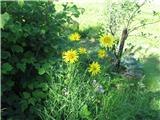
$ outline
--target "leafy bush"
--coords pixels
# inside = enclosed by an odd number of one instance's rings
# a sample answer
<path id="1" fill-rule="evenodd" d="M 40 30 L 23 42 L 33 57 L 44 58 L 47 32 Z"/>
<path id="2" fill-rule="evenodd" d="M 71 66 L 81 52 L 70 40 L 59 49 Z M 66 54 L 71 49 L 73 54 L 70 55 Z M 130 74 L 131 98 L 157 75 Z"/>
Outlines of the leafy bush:
<path id="1" fill-rule="evenodd" d="M 63 11 L 59 12 L 56 11 L 55 6 L 52 2 L 43 2 L 39 1 L 35 2 L 19 2 L 19 4 L 16 2 L 8 2 L 2 1 L 2 22 L 1 26 L 2 30 L 1 38 L 2 36 L 2 110 L 2 118 L 10 120 L 28 120 L 37 119 L 36 109 L 39 105 L 43 105 L 43 100 L 48 99 L 49 84 L 53 78 L 51 78 L 49 71 L 53 66 L 58 59 L 56 58 L 61 55 L 61 47 L 62 49 L 66 38 L 65 33 L 66 29 L 64 29 L 66 24 L 72 20 L 72 16 L 78 17 L 80 13 L 75 5 L 63 5 Z"/>

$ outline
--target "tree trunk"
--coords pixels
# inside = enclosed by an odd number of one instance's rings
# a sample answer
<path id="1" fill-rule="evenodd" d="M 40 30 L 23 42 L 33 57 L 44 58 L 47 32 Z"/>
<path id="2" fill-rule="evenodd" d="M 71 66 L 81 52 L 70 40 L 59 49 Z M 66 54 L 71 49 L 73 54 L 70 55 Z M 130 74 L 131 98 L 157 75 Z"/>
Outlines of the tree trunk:
<path id="1" fill-rule="evenodd" d="M 126 28 L 124 28 L 122 32 L 121 40 L 118 51 L 117 56 L 118 58 L 116 66 L 116 70 L 119 71 L 121 60 L 122 55 L 125 42 L 126 38 L 127 40 L 128 34 L 128 29 Z"/>

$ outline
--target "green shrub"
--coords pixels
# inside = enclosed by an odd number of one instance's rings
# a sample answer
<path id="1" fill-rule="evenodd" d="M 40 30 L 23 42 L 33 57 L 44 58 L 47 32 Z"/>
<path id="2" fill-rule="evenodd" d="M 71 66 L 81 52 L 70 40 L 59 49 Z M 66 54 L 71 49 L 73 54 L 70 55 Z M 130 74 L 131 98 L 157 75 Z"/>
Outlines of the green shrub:
<path id="1" fill-rule="evenodd" d="M 39 105 L 43 105 L 43 101 L 48 97 L 49 84 L 53 78 L 51 78 L 49 71 L 53 66 L 57 60 L 57 57 L 61 56 L 61 48 L 65 47 L 63 43 L 65 42 L 66 38 L 65 32 L 67 31 L 64 26 L 70 21 L 72 20 L 72 16 L 78 17 L 80 13 L 75 5 L 63 5 L 63 12 L 57 12 L 55 8 L 55 4 L 51 2 L 44 2 L 40 1 L 30 2 L 19 2 L 19 4 L 16 2 L 7 2 L 3 1 L 1 6 L 2 14 L 2 25 L 1 23 L 2 32 L 1 36 L 2 42 L 2 101 L 2 118 L 10 120 L 28 120 L 37 119 L 36 109 Z"/>

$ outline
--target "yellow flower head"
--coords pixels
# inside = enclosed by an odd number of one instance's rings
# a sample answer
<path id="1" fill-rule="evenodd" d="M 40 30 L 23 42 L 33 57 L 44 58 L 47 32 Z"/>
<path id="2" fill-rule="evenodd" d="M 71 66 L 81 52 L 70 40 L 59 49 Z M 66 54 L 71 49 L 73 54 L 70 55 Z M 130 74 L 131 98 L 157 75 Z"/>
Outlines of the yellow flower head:
<path id="1" fill-rule="evenodd" d="M 80 54 L 86 54 L 87 53 L 87 49 L 85 48 L 80 47 L 79 49 L 78 49 Z"/>
<path id="2" fill-rule="evenodd" d="M 79 56 L 78 55 L 77 51 L 75 50 L 71 50 L 73 49 L 69 50 L 68 51 L 63 53 L 63 58 L 66 63 L 69 63 L 67 62 L 72 63 L 76 63 L 74 62 L 78 61 Z"/>
<path id="3" fill-rule="evenodd" d="M 97 75 L 95 74 L 100 73 L 100 64 L 97 62 L 93 62 L 93 63 L 89 65 L 89 72 L 93 75 Z"/>
<path id="4" fill-rule="evenodd" d="M 102 46 L 107 47 L 112 47 L 115 41 L 114 37 L 110 34 L 106 35 L 104 35 L 100 37 L 100 42 Z"/>
<path id="5" fill-rule="evenodd" d="M 99 58 L 103 58 L 107 55 L 106 54 L 105 50 L 99 50 L 98 52 L 98 56 Z"/>
<path id="6" fill-rule="evenodd" d="M 80 34 L 76 32 L 70 35 L 69 36 L 69 40 L 74 41 L 79 41 L 81 36 L 80 35 Z"/>

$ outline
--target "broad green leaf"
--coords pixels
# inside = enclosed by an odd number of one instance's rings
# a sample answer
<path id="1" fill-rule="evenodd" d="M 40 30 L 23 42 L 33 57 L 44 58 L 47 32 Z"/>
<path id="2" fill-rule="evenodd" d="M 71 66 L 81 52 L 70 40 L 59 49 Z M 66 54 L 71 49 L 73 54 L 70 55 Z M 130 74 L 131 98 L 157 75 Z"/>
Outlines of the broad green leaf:
<path id="1" fill-rule="evenodd" d="M 23 95 L 25 99 L 27 99 L 31 97 L 30 93 L 26 92 L 23 92 Z"/>
<path id="2" fill-rule="evenodd" d="M 80 13 L 78 10 L 77 6 L 76 5 L 72 5 L 74 6 L 70 7 L 70 10 L 75 17 L 79 17 Z"/>
<path id="3" fill-rule="evenodd" d="M 18 0 L 18 6 L 19 4 L 22 8 L 24 4 L 24 0 Z"/>
<path id="4" fill-rule="evenodd" d="M 11 87 L 14 86 L 14 81 L 10 80 L 7 81 L 7 86 Z"/>
<path id="5" fill-rule="evenodd" d="M 30 51 L 28 51 L 24 53 L 24 57 L 25 56 L 22 60 L 23 62 L 31 64 L 29 63 L 32 63 L 32 65 L 35 61 L 36 60 L 33 53 Z"/>
<path id="6" fill-rule="evenodd" d="M 88 106 L 86 104 L 81 108 L 80 115 L 84 118 L 88 118 L 90 115 L 91 114 L 89 110 L 88 111 Z"/>
<path id="7" fill-rule="evenodd" d="M 9 14 L 6 12 L 5 13 L 1 15 L 0 22 L 0 27 L 1 29 L 4 28 L 5 24 L 7 23 L 10 18 Z"/>
<path id="8" fill-rule="evenodd" d="M 35 100 L 36 102 L 35 97 L 34 99 L 33 97 L 29 99 L 28 102 L 29 103 L 33 105 L 35 105 Z"/>
<path id="9" fill-rule="evenodd" d="M 17 63 L 17 65 L 16 65 L 18 69 L 22 70 L 21 71 L 25 72 L 26 68 L 26 64 L 24 63 Z"/>
<path id="10" fill-rule="evenodd" d="M 46 63 L 41 66 L 46 70 L 50 68 L 52 66 L 48 63 Z"/>
<path id="11" fill-rule="evenodd" d="M 44 91 L 47 91 L 48 89 L 48 85 L 45 83 L 38 83 L 40 84 L 36 84 L 35 88 L 40 88 Z"/>
<path id="12" fill-rule="evenodd" d="M 39 68 L 38 71 L 39 75 L 43 75 L 45 73 L 45 69 L 43 68 Z"/>
<path id="13" fill-rule="evenodd" d="M 43 91 L 47 91 L 48 89 L 48 85 L 46 84 L 44 84 L 42 88 Z"/>
<path id="14" fill-rule="evenodd" d="M 36 98 L 38 99 L 41 98 L 45 98 L 46 96 L 46 94 L 44 92 L 37 90 L 33 92 L 32 91 L 32 95 Z"/>
<path id="15" fill-rule="evenodd" d="M 18 45 L 14 45 L 12 48 L 12 51 L 19 53 L 22 53 L 23 52 L 23 48 L 22 47 Z"/>
<path id="16" fill-rule="evenodd" d="M 1 53 L 1 57 L 2 59 L 6 59 L 10 57 L 11 56 L 10 52 L 6 51 L 2 51 Z"/>
<path id="17" fill-rule="evenodd" d="M 13 69 L 12 65 L 9 64 L 9 63 L 6 63 L 2 64 L 2 73 L 6 74 L 6 73 L 11 71 Z"/>
<path id="18" fill-rule="evenodd" d="M 29 89 L 33 90 L 34 87 L 33 83 L 29 84 L 28 87 Z"/>
<path id="19" fill-rule="evenodd" d="M 23 113 L 28 107 L 28 103 L 27 100 L 22 100 L 21 103 L 21 109 Z"/>

